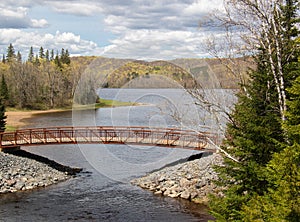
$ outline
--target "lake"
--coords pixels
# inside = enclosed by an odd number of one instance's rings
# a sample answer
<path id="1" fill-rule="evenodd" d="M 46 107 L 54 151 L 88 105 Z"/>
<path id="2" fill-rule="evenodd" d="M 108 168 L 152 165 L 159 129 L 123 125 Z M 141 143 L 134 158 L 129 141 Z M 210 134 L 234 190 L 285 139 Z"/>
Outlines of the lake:
<path id="1" fill-rule="evenodd" d="M 0 196 L 0 221 L 206 221 L 211 218 L 204 206 L 191 203 L 188 201 L 153 195 L 153 193 L 131 185 L 130 180 L 162 167 L 166 165 L 199 152 L 180 149 L 169 149 L 160 147 L 104 144 L 90 145 L 79 144 L 81 145 L 64 145 L 33 147 L 26 148 L 26 150 L 46 157 L 66 165 L 83 168 L 83 172 L 76 177 L 62 183 L 38 190 L 4 195 Z M 38 115 L 28 120 L 28 127 L 75 126 L 89 126 L 102 125 L 125 126 L 174 127 L 197 129 L 199 125 L 208 130 L 216 125 L 212 116 L 200 110 L 193 100 L 184 90 L 178 89 L 100 89 L 99 94 L 102 98 L 141 103 L 141 106 L 127 107 L 105 108 L 94 110 L 77 110 Z M 224 97 L 223 102 L 228 98 L 227 92 L 220 91 L 216 93 Z"/>

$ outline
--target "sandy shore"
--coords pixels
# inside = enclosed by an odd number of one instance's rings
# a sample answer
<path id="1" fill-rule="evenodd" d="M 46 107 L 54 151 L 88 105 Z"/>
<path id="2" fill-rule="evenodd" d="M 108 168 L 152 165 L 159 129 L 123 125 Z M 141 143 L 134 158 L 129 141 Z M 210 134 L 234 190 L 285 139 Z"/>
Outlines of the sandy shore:
<path id="1" fill-rule="evenodd" d="M 31 111 L 8 111 L 6 112 L 7 118 L 7 125 L 18 129 L 27 125 L 25 119 L 34 117 L 33 116 L 33 115 L 38 114 L 47 113 L 60 112 L 63 110 L 54 109 L 53 110 L 49 110 Z"/>

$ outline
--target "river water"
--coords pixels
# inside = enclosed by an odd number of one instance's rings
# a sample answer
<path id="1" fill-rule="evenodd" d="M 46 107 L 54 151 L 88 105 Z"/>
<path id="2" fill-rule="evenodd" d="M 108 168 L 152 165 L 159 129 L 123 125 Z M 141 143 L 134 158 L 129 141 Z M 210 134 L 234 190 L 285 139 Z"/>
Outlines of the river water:
<path id="1" fill-rule="evenodd" d="M 83 172 L 70 180 L 45 188 L 33 191 L 4 195 L 0 196 L 0 221 L 206 221 L 210 218 L 205 207 L 182 200 L 153 195 L 153 193 L 131 185 L 130 180 L 189 156 L 198 152 L 179 149 L 170 149 L 158 147 L 123 145 L 105 145 L 101 144 L 93 145 L 68 145 L 46 146 L 23 148 L 29 151 L 46 157 L 66 165 L 83 168 Z M 144 105 L 131 107 L 102 108 L 97 110 L 77 110 L 39 115 L 27 120 L 29 127 L 72 126 L 114 125 L 119 126 L 177 127 L 192 128 L 195 119 L 202 118 L 196 107 L 190 106 L 191 102 L 189 96 L 179 89 L 169 90 L 164 89 L 158 90 L 134 89 L 103 89 L 99 92 L 103 98 L 137 102 Z"/>

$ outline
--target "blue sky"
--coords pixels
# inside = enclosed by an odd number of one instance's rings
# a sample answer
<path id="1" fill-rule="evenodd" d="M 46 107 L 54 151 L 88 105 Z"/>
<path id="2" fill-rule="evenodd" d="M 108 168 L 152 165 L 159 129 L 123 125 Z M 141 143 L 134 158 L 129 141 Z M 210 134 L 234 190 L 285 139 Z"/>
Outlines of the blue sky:
<path id="1" fill-rule="evenodd" d="M 216 34 L 217 30 L 203 29 L 199 28 L 199 22 L 203 20 L 214 10 L 222 8 L 222 0 L 63 0 L 59 1 L 53 0 L 0 0 L 0 54 L 6 53 L 7 45 L 11 44 L 26 57 L 31 45 L 37 53 L 39 47 L 42 46 L 46 49 L 60 50 L 62 48 L 68 49 L 72 55 L 93 55 L 110 57 L 152 60 L 182 58 L 207 57 L 208 55 L 205 49 L 205 42 L 212 34 Z"/>

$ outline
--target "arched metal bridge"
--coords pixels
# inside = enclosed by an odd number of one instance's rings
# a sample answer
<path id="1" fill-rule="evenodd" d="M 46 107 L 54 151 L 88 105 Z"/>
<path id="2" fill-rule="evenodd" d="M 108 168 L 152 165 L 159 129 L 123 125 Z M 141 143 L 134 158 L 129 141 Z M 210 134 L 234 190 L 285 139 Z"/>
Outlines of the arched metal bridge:
<path id="1" fill-rule="evenodd" d="M 85 126 L 87 127 L 80 126 L 78 127 L 62 127 L 40 128 L 24 129 L 13 132 L 6 132 L 0 133 L 0 149 L 6 149 L 24 146 L 30 146 L 56 144 L 107 144 L 111 143 L 118 144 L 125 144 L 148 145 L 169 147 L 191 149 L 195 150 L 212 149 L 209 141 L 217 142 L 218 138 L 213 134 L 205 132 L 199 132 L 175 128 L 164 128 L 121 126 Z"/>

